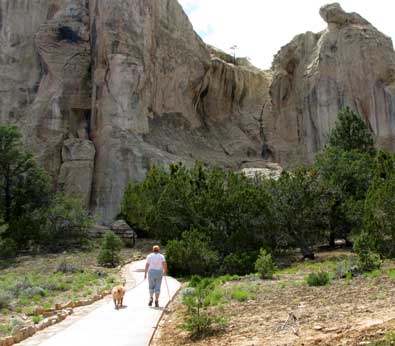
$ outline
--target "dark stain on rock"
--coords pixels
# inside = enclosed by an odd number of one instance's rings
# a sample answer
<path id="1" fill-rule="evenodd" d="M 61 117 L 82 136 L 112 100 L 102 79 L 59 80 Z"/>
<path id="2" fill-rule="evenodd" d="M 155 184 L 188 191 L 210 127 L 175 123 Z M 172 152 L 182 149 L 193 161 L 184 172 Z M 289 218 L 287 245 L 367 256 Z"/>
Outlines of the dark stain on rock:
<path id="1" fill-rule="evenodd" d="M 69 27 L 67 26 L 61 26 L 58 28 L 57 37 L 58 41 L 65 41 L 69 43 L 78 43 L 82 40 L 78 34 Z"/>

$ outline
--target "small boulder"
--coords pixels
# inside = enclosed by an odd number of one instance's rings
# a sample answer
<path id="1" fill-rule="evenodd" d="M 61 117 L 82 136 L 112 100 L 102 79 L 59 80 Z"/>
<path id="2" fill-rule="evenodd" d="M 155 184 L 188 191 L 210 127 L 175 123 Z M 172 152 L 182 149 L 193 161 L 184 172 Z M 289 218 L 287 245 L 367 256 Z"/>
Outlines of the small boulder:
<path id="1" fill-rule="evenodd" d="M 112 231 L 116 234 L 123 240 L 126 245 L 130 246 L 134 246 L 137 236 L 136 232 L 123 220 L 117 220 L 110 227 Z"/>

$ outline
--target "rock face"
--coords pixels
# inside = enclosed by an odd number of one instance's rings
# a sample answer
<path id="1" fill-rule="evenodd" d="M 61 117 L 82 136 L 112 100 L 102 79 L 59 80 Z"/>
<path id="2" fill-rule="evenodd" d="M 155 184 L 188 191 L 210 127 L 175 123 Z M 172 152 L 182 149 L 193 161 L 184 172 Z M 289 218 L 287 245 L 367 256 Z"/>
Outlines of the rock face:
<path id="1" fill-rule="evenodd" d="M 95 147 L 91 141 L 83 139 L 72 138 L 63 142 L 62 157 L 63 164 L 61 165 L 58 182 L 58 186 L 61 190 L 73 195 L 79 196 L 83 201 L 86 207 L 90 207 L 90 199 L 91 195 L 94 166 L 95 152 Z"/>
<path id="2" fill-rule="evenodd" d="M 311 162 L 315 153 L 324 146 L 329 129 L 333 126 L 338 111 L 345 106 L 349 106 L 360 114 L 376 137 L 378 146 L 393 151 L 395 146 L 395 55 L 391 39 L 382 34 L 368 22 L 357 14 L 344 12 L 338 3 L 322 7 L 320 11 L 321 16 L 328 24 L 328 28 L 323 32 L 316 34 L 310 32 L 298 36 L 289 44 L 282 48 L 275 58 L 273 64 L 273 81 L 270 90 L 272 100 L 271 107 L 266 109 L 265 118 L 269 125 L 269 145 L 275 153 L 275 160 L 284 164 L 300 162 Z"/>
<path id="3" fill-rule="evenodd" d="M 27 141 L 51 175 L 57 188 L 81 197 L 104 222 L 111 222 L 118 211 L 127 180 L 141 181 L 153 165 L 165 165 L 175 161 L 183 161 L 190 165 L 196 160 L 238 169 L 248 166 L 266 166 L 262 156 L 264 144 L 261 128 L 263 105 L 269 101 L 270 75 L 243 64 L 236 66 L 211 54 L 210 50 L 194 32 L 191 24 L 176 0 L 113 0 L 0 0 L 0 76 L 2 80 L 0 106 L 1 123 L 13 123 L 21 127 Z"/>
<path id="4" fill-rule="evenodd" d="M 184 161 L 188 166 L 196 160 L 237 170 L 248 168 L 271 168 L 267 161 L 277 161 L 284 165 L 311 161 L 316 151 L 324 145 L 327 132 L 334 122 L 338 110 L 347 105 L 357 110 L 364 118 L 377 137 L 379 145 L 389 149 L 395 149 L 394 97 L 395 89 L 395 54 L 390 40 L 357 14 L 347 14 L 336 4 L 326 6 L 319 11 L 329 27 L 319 34 L 308 33 L 298 36 L 277 54 L 271 71 L 262 71 L 250 65 L 246 59 L 236 59 L 206 44 L 197 36 L 177 0 L 0 0 L 0 122 L 16 124 L 21 128 L 27 143 L 34 151 L 53 179 L 55 188 L 80 196 L 105 223 L 111 223 L 118 212 L 124 189 L 128 180 L 141 181 L 153 165 L 166 165 L 175 161 Z"/>

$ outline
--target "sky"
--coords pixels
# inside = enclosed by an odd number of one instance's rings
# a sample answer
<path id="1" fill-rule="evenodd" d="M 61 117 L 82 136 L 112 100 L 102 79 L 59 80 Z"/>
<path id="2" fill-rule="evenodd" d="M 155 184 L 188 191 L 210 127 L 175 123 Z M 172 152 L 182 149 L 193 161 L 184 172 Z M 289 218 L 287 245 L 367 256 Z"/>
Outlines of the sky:
<path id="1" fill-rule="evenodd" d="M 270 68 L 274 56 L 280 48 L 291 41 L 295 35 L 309 31 L 318 32 L 326 28 L 326 24 L 319 15 L 319 8 L 332 1 L 329 0 L 186 0 L 179 0 L 190 19 L 196 32 L 201 36 L 206 43 L 213 45 L 231 54 L 231 47 L 237 44 L 236 56 L 247 56 L 254 65 L 264 69 Z M 395 40 L 395 0 L 340 0 L 339 2 L 346 12 L 357 12 L 370 22 L 383 33 Z"/>

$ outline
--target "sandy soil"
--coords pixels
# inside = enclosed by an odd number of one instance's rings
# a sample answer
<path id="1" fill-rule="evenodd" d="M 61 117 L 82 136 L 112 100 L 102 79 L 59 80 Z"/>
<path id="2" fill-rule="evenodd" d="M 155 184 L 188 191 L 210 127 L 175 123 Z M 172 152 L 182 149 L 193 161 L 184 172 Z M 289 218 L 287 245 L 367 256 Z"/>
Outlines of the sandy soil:
<path id="1" fill-rule="evenodd" d="M 395 267 L 395 262 L 386 262 L 379 276 L 362 276 L 349 280 L 333 280 L 329 286 L 321 287 L 309 287 L 302 281 L 307 272 L 302 266 L 298 271 L 281 274 L 277 280 L 257 282 L 257 299 L 241 303 L 234 300 L 224 306 L 224 315 L 229 318 L 229 323 L 225 330 L 203 340 L 191 341 L 187 334 L 178 327 L 182 320 L 183 307 L 179 296 L 171 305 L 161 323 L 153 341 L 152 346 L 184 345 L 215 346 L 255 346 L 259 345 L 270 346 L 292 345 L 299 346 L 325 345 L 330 346 L 372 344 L 364 342 L 364 337 L 370 333 L 370 338 L 380 338 L 388 330 L 395 330 L 395 290 L 395 280 L 393 275 L 388 275 L 388 270 Z M 289 323 L 285 323 L 291 313 L 297 318 Z M 323 253 L 318 256 L 323 260 L 329 253 Z M 232 282 L 225 285 L 241 284 Z"/>

